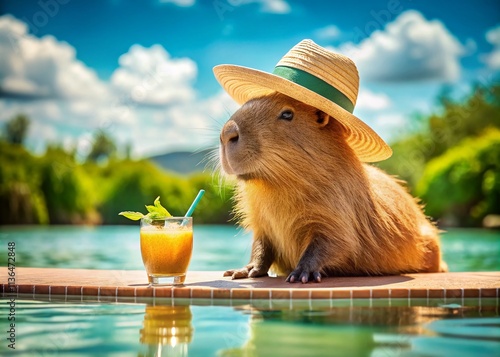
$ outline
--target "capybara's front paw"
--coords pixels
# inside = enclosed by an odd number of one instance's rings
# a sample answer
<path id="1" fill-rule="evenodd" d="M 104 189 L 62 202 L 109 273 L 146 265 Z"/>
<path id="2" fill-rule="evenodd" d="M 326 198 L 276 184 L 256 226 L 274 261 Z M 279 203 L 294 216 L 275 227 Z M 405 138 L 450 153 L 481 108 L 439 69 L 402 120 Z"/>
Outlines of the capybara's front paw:
<path id="1" fill-rule="evenodd" d="M 249 274 L 249 269 L 246 267 L 244 267 L 240 269 L 234 269 L 225 271 L 223 276 L 225 277 L 230 275 L 233 280 L 235 279 L 248 278 Z"/>
<path id="2" fill-rule="evenodd" d="M 263 276 L 267 276 L 267 270 L 260 269 L 252 264 L 250 264 L 240 269 L 238 269 L 228 270 L 224 272 L 224 276 L 231 276 L 232 279 L 251 278 L 259 277 Z"/>
<path id="3" fill-rule="evenodd" d="M 294 283 L 295 282 L 299 282 L 306 283 L 310 281 L 319 282 L 317 283 L 321 282 L 321 273 L 318 271 L 311 271 L 299 267 L 292 271 L 286 279 L 286 282 Z"/>

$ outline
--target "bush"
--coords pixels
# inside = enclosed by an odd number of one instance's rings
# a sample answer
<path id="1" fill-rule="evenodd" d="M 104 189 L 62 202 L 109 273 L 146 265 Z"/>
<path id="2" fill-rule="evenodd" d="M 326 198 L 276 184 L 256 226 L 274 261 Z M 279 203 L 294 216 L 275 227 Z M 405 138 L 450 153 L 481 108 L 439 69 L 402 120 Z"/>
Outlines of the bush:
<path id="1" fill-rule="evenodd" d="M 225 186 L 220 188 L 214 185 L 212 177 L 207 174 L 197 174 L 187 178 L 178 176 L 172 173 L 165 172 L 149 161 L 135 161 L 125 160 L 110 163 L 107 168 L 102 169 L 100 181 L 104 183 L 105 191 L 99 211 L 105 224 L 138 224 L 118 215 L 119 212 L 127 210 L 146 213 L 145 204 L 151 204 L 158 195 L 162 204 L 173 216 L 183 216 L 186 212 L 200 189 L 205 189 L 205 195 L 199 204 L 194 214 L 195 219 L 198 224 L 217 223 L 226 223 L 230 217 L 231 204 L 230 200 L 231 196 L 230 189 Z"/>
<path id="2" fill-rule="evenodd" d="M 487 126 L 500 127 L 500 85 L 488 87 L 477 86 L 469 97 L 459 101 L 454 101 L 445 96 L 440 98 L 440 107 L 435 113 L 427 117 L 415 116 L 412 125 L 416 130 L 408 133 L 403 137 L 391 144 L 393 155 L 390 159 L 381 162 L 377 165 L 391 174 L 396 175 L 408 182 L 408 186 L 413 191 L 422 174 L 427 163 L 431 160 L 441 155 L 447 150 L 461 142 L 466 138 L 478 136 Z"/>
<path id="3" fill-rule="evenodd" d="M 491 127 L 481 136 L 467 139 L 429 162 L 416 188 L 417 193 L 426 203 L 426 213 L 434 217 L 445 217 L 453 223 L 461 225 L 479 225 L 487 214 L 500 214 L 500 130 Z"/>
<path id="4" fill-rule="evenodd" d="M 99 210 L 105 224 L 127 224 L 132 222 L 127 219 L 118 215 L 119 212 L 127 210 L 146 213 L 145 204 L 152 204 L 156 197 L 159 196 L 163 206 L 167 208 L 172 215 L 183 215 L 189 207 L 190 201 L 190 189 L 186 181 L 172 174 L 168 174 L 161 170 L 149 161 L 125 161 L 111 163 L 103 173 L 106 183 L 105 193 Z"/>
<path id="5" fill-rule="evenodd" d="M 49 147 L 43 158 L 39 158 L 39 163 L 40 187 L 45 197 L 50 223 L 56 224 L 79 223 L 98 223 L 99 219 L 95 207 L 97 200 L 97 195 L 94 184 L 91 178 L 75 160 L 74 156 L 65 152 L 61 148 L 53 147 Z"/>
<path id="6" fill-rule="evenodd" d="M 38 165 L 37 159 L 28 152 L 21 145 L 12 145 L 4 142 L 0 142 L 0 205 L 2 212 L 0 215 L 0 224 L 19 224 L 23 223 L 34 224 L 45 224 L 49 222 L 47 209 L 44 196 L 40 188 L 40 176 L 37 169 Z"/>

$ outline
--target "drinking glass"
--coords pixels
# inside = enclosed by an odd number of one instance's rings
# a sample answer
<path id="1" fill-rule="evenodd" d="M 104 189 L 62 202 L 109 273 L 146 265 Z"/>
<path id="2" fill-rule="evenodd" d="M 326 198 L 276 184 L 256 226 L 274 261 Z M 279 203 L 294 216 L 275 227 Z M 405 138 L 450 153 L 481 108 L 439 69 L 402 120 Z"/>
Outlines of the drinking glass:
<path id="1" fill-rule="evenodd" d="M 143 262 L 148 276 L 148 280 L 151 286 L 160 285 L 180 285 L 184 283 L 188 266 L 191 258 L 193 246 L 193 222 L 192 217 L 170 217 L 166 218 L 160 219 L 141 218 L 140 238 L 141 252 Z"/>

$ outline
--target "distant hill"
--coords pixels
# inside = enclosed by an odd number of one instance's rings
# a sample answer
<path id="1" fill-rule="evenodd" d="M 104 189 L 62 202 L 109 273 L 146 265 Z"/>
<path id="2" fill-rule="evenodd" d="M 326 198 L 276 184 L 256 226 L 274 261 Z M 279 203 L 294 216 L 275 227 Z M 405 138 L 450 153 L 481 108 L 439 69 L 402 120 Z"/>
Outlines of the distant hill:
<path id="1" fill-rule="evenodd" d="M 162 168 L 166 170 L 182 174 L 189 174 L 197 172 L 203 172 L 207 163 L 207 158 L 212 149 L 208 149 L 198 152 L 181 151 L 158 155 L 150 157 L 149 159 Z"/>

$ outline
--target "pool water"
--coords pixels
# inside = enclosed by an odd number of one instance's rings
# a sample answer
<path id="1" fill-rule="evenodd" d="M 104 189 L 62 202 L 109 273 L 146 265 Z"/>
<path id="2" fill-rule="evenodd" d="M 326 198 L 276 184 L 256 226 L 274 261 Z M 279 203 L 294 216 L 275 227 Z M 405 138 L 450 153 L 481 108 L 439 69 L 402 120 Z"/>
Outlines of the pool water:
<path id="1" fill-rule="evenodd" d="M 140 254 L 139 226 L 103 226 L 93 227 L 71 226 L 36 226 L 0 227 L 0 247 L 7 247 L 7 242 L 12 241 L 16 243 L 16 259 L 18 266 L 31 267 L 42 267 L 140 270 L 144 269 Z M 189 271 L 224 270 L 242 266 L 248 263 L 251 247 L 251 235 L 229 225 L 194 225 L 194 249 Z M 443 234 L 441 241 L 444 259 L 448 264 L 450 271 L 500 271 L 500 231 L 475 229 L 453 229 Z M 7 254 L 0 254 L 0 265 L 7 266 Z"/>
<path id="2" fill-rule="evenodd" d="M 130 303 L 59 300 L 53 297 L 51 301 L 40 301 L 19 297 L 16 301 L 16 346 L 15 355 L 7 346 L 4 324 L 0 354 L 26 356 L 300 356 L 500 356 L 500 325 L 499 302 L 495 299 L 423 299 L 410 301 L 406 299 L 341 300 L 296 300 L 277 303 L 262 301 L 231 301 L 152 299 Z M 16 242 L 16 259 L 19 266 L 114 269 L 143 269 L 140 253 L 137 227 L 0 227 L 0 244 L 5 247 L 10 240 Z M 195 245 L 190 270 L 222 270 L 246 265 L 250 253 L 251 236 L 228 226 L 197 226 L 195 230 Z M 498 231 L 472 230 L 450 230 L 442 239 L 444 257 L 452 271 L 500 271 L 500 235 Z M 9 307 L 5 298 L 0 307 L 1 316 L 7 316 Z M 6 266 L 6 258 L 1 256 L 1 265 Z"/>
<path id="3" fill-rule="evenodd" d="M 16 318 L 17 334 L 16 355 L 24 356 L 248 356 L 496 356 L 500 351 L 500 319 L 497 306 L 491 300 L 489 306 L 477 307 L 464 307 L 454 304 L 443 305 L 436 301 L 431 301 L 431 306 L 399 306 L 385 307 L 351 306 L 299 308 L 271 309 L 253 306 L 249 304 L 234 307 L 228 306 L 200 306 L 183 300 L 166 301 L 162 304 L 145 304 L 58 302 L 18 300 Z M 0 347 L 0 351 L 4 353 L 8 350 L 4 342 Z M 6 308 L 2 305 L 0 311 L 5 314 Z"/>

